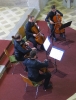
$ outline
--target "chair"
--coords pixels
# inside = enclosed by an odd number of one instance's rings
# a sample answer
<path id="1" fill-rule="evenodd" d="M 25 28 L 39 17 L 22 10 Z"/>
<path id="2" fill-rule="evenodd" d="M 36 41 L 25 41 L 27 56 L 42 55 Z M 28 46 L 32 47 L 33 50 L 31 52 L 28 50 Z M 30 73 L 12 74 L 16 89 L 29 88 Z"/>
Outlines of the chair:
<path id="1" fill-rule="evenodd" d="M 31 81 L 30 79 L 21 74 L 20 75 L 25 83 L 26 83 L 26 87 L 25 90 L 26 92 L 27 84 L 31 86 L 36 87 L 36 93 L 35 98 L 37 98 L 39 86 L 42 84 L 42 81 L 38 82 Z"/>
<path id="2" fill-rule="evenodd" d="M 25 30 L 24 26 L 21 26 L 19 29 L 18 33 L 19 31 L 19 33 L 22 37 L 24 41 L 27 41 L 26 36 Z"/>
<path id="3" fill-rule="evenodd" d="M 10 56 L 7 49 L 5 49 L 4 52 L 5 54 L 8 58 L 10 62 L 12 68 L 13 64 L 17 64 L 16 65 L 20 63 L 22 64 L 22 68 L 23 66 L 23 65 L 21 61 L 17 61 L 17 58 L 16 60 L 15 55 L 12 55 Z M 12 74 L 14 74 L 15 66 L 14 67 Z"/>

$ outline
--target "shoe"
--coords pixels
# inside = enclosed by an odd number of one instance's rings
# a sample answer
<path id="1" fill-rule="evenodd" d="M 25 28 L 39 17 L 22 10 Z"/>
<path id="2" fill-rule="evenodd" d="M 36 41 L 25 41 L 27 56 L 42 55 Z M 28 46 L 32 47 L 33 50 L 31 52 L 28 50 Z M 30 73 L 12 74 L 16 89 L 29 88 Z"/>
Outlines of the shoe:
<path id="1" fill-rule="evenodd" d="M 50 84 L 46 87 L 43 87 L 44 90 L 52 88 L 52 84 Z"/>
<path id="2" fill-rule="evenodd" d="M 64 33 L 62 34 L 61 32 L 60 37 L 65 38 L 65 34 Z"/>
<path id="3" fill-rule="evenodd" d="M 37 50 L 37 51 L 41 51 L 38 47 Z"/>
<path id="4" fill-rule="evenodd" d="M 63 35 L 64 34 L 60 33 L 60 37 L 63 37 Z"/>
<path id="5" fill-rule="evenodd" d="M 42 44 L 40 48 L 41 50 L 45 50 Z"/>
<path id="6" fill-rule="evenodd" d="M 56 42 L 58 40 L 55 38 L 52 39 Z"/>
<path id="7" fill-rule="evenodd" d="M 63 37 L 65 40 L 66 36 L 63 34 L 62 38 Z"/>

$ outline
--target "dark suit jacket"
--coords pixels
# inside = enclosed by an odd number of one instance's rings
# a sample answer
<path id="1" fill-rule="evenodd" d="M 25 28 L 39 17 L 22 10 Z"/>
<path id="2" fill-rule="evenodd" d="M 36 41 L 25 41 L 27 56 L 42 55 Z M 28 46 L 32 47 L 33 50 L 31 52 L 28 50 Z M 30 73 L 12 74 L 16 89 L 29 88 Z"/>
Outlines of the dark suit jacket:
<path id="1" fill-rule="evenodd" d="M 31 78 L 35 79 L 38 78 L 39 74 L 40 74 L 39 71 L 41 68 L 48 67 L 48 61 L 41 62 L 41 61 L 34 59 L 25 59 L 23 62 L 23 64 L 27 67 L 28 73 L 28 77 Z"/>

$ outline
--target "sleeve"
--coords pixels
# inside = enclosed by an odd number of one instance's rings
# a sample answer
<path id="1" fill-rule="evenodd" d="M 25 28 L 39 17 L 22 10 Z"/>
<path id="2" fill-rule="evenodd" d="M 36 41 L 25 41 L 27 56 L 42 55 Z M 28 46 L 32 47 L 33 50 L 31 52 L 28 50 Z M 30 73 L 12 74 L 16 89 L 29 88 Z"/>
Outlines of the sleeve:
<path id="1" fill-rule="evenodd" d="M 63 15 L 58 9 L 57 11 L 62 17 Z"/>
<path id="2" fill-rule="evenodd" d="M 49 22 L 50 14 L 51 13 L 48 13 L 45 19 L 46 22 Z"/>
<path id="3" fill-rule="evenodd" d="M 23 49 L 16 41 L 14 43 L 16 49 L 17 47 L 17 51 L 18 50 L 21 52 L 25 54 L 30 52 L 31 50 L 31 48 L 28 50 Z"/>
<path id="4" fill-rule="evenodd" d="M 34 35 L 33 34 L 30 30 L 31 30 L 31 24 L 30 26 L 27 22 L 26 27 L 26 36 L 27 34 L 29 38 L 30 37 Z"/>
<path id="5" fill-rule="evenodd" d="M 26 59 L 23 61 L 23 65 L 25 66 L 25 71 L 28 72 L 27 63 L 28 59 Z"/>
<path id="6" fill-rule="evenodd" d="M 38 68 L 40 69 L 41 68 L 48 67 L 48 61 L 40 62 L 42 61 L 37 60 L 37 64 L 36 62 Z"/>

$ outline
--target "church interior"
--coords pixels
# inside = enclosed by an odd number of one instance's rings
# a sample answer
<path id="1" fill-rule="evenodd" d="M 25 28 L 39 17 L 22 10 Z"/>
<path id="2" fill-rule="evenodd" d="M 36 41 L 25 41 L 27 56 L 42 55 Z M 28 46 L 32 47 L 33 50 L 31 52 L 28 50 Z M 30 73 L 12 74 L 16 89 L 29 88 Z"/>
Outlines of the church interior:
<path id="1" fill-rule="evenodd" d="M 5 0 L 4 1 L 0 0 L 0 100 L 36 100 L 34 99 L 41 100 L 76 100 L 76 57 L 75 52 L 76 54 L 76 1 L 74 0 L 30 0 L 7 0 L 9 1 Z M 52 75 L 51 79 L 49 80 L 52 82 L 53 86 L 54 87 L 45 91 L 43 89 L 41 84 L 39 87 L 37 98 L 35 98 L 36 87 L 30 86 L 28 84 L 27 91 L 25 91 L 26 82 L 23 81 L 20 75 L 23 74 L 21 75 L 27 76 L 28 74 L 28 73 L 24 71 L 22 63 L 20 62 L 17 64 L 13 64 L 13 67 L 11 67 L 9 59 L 9 57 L 7 57 L 4 51 L 6 48 L 8 51 L 9 55 L 13 55 L 14 53 L 14 46 L 12 38 L 13 35 L 20 34 L 23 38 L 26 34 L 25 33 L 25 26 L 28 20 L 28 15 L 30 15 L 34 16 L 37 23 L 44 34 L 45 36 L 46 37 L 50 35 L 50 30 L 47 23 L 46 23 L 45 19 L 48 13 L 50 12 L 52 4 L 53 5 L 55 5 L 57 10 L 58 9 L 63 13 L 62 22 L 64 24 L 71 21 L 72 22 L 70 26 L 66 27 L 65 30 L 66 40 L 62 40 L 57 34 L 58 41 L 56 42 L 51 39 L 50 38 L 51 44 L 50 49 L 55 46 L 56 47 L 64 51 L 61 61 L 53 59 L 51 56 L 50 58 L 48 54 L 47 56 L 49 57 L 47 59 L 50 60 L 48 69 Z M 44 59 L 46 59 L 46 51 L 41 51 L 37 53 L 39 61 L 44 61 Z M 28 43 L 31 45 L 32 47 L 32 43 Z M 55 62 L 55 65 L 52 63 Z M 14 74 L 13 72 L 14 70 Z"/>

